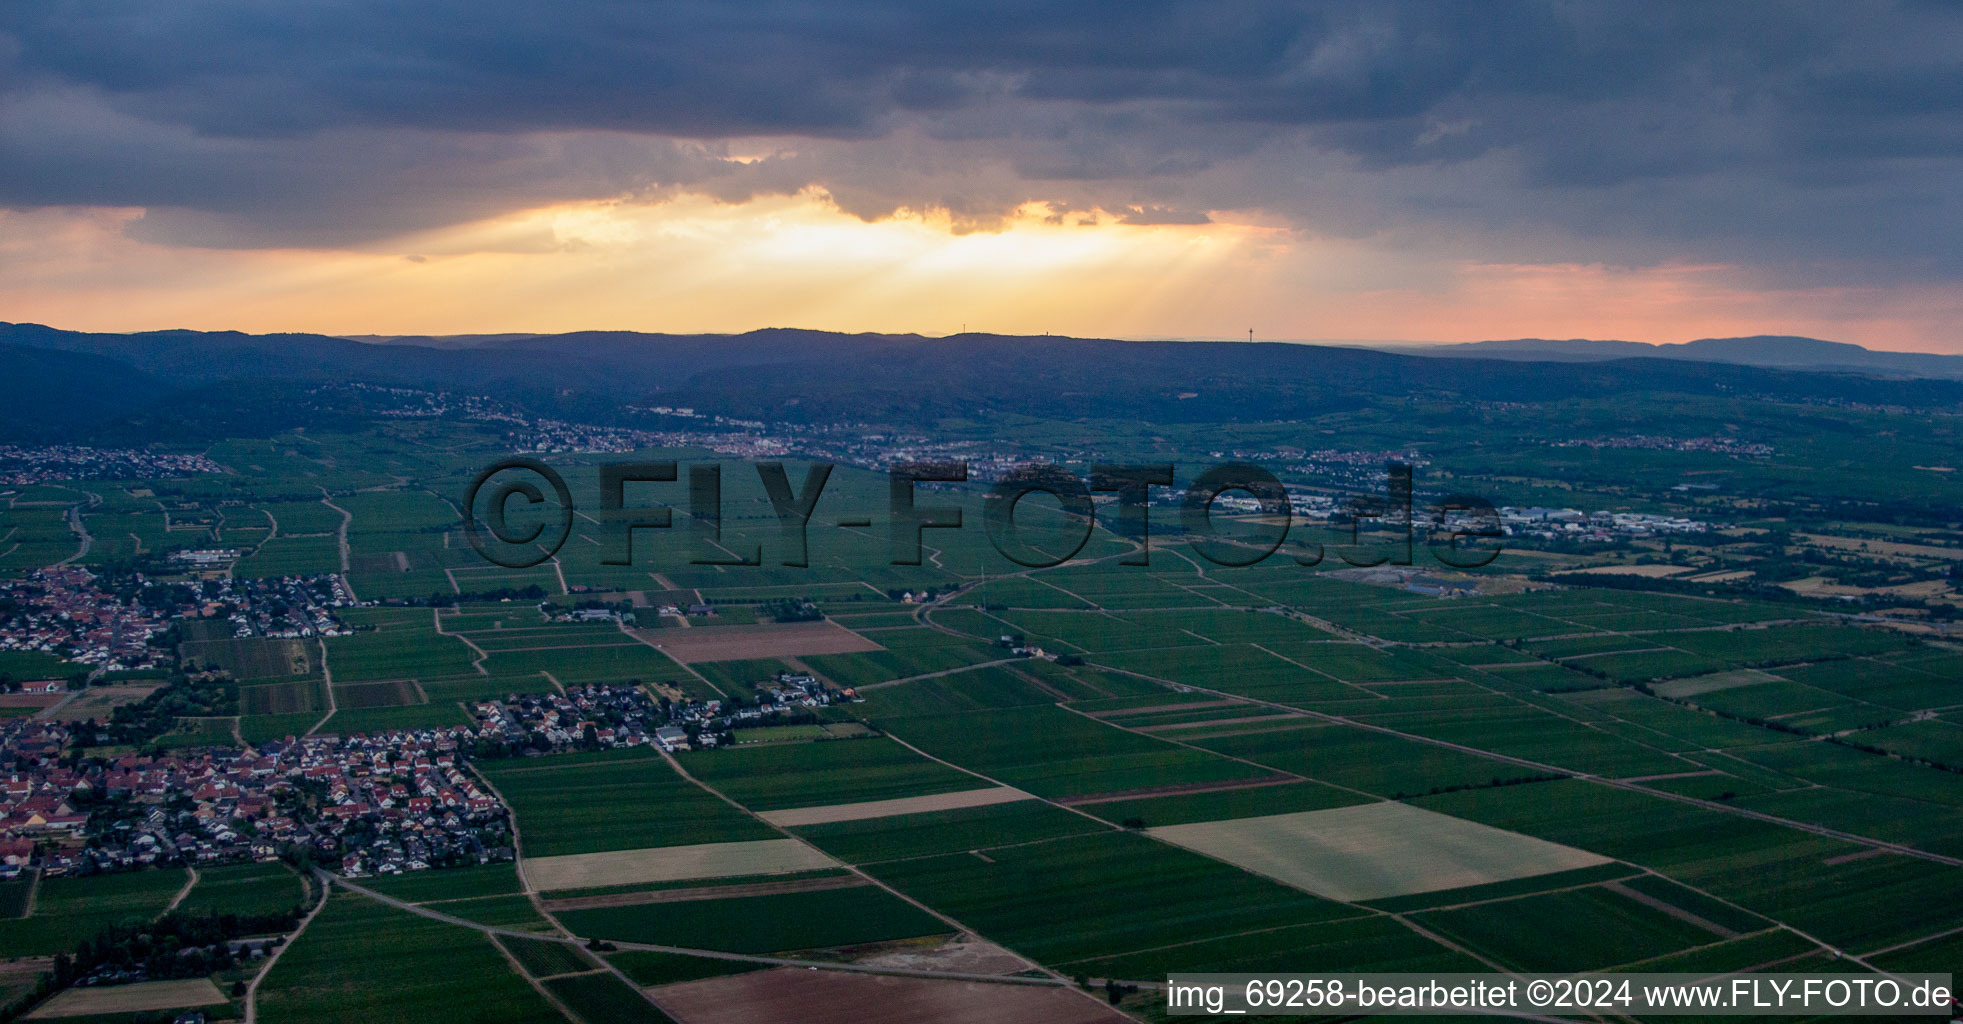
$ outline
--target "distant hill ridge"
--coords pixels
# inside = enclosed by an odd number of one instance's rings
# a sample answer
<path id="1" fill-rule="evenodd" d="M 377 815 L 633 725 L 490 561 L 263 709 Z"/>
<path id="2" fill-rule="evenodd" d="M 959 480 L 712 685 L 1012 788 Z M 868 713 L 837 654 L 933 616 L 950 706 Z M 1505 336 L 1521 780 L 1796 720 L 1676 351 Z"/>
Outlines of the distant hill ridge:
<path id="1" fill-rule="evenodd" d="M 1867 373 L 1894 376 L 1963 379 L 1963 356 L 1871 350 L 1859 345 L 1800 336 L 1761 335 L 1745 337 L 1700 339 L 1680 344 L 1659 344 L 1614 340 L 1568 339 L 1512 339 L 1426 346 L 1385 346 L 1385 350 L 1428 356 L 1569 362 L 1641 358 L 1657 358 L 1756 366 Z"/>
<path id="2" fill-rule="evenodd" d="M 1963 359 L 1871 351 L 1807 338 L 1719 339 L 1677 347 L 1588 341 L 1515 341 L 1391 351 L 1335 345 L 1153 341 L 972 334 L 938 338 L 774 328 L 733 335 L 667 335 L 597 331 L 563 334 L 353 339 L 315 334 L 166 331 L 119 334 L 72 332 L 40 325 L 0 323 L 0 371 L 0 418 L 0 441 L 102 437 L 142 440 L 235 436 L 364 415 L 341 399 L 307 399 L 320 384 L 355 382 L 486 395 L 555 418 L 597 423 L 628 421 L 627 406 L 671 405 L 751 419 L 929 425 L 938 419 L 1003 414 L 1058 420 L 1106 419 L 1163 423 L 1289 421 L 1392 402 L 1538 402 L 1655 393 L 1899 405 L 1926 409 L 1963 407 Z"/>

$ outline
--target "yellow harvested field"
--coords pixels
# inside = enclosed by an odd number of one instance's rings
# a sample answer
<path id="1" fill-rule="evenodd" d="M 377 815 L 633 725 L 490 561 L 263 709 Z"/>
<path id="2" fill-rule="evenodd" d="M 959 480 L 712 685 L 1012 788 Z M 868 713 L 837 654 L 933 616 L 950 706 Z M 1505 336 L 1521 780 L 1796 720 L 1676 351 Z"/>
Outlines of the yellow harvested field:
<path id="1" fill-rule="evenodd" d="M 1650 578 L 1664 578 L 1693 571 L 1693 567 L 1651 564 L 1649 565 L 1625 565 L 1594 567 L 1562 571 L 1552 575 L 1572 575 L 1576 574 L 1597 575 L 1611 575 Z"/>
<path id="2" fill-rule="evenodd" d="M 26 1015 L 23 1019 L 37 1020 L 186 1009 L 223 1004 L 228 1000 L 208 978 L 196 979 L 146 982 L 116 986 L 102 986 L 68 989 Z"/>
<path id="3" fill-rule="evenodd" d="M 1963 547 L 1940 546 L 1873 539 L 1819 534 L 1798 534 L 1793 537 L 1796 542 L 1841 551 L 1860 552 L 1891 557 L 1943 560 L 1963 560 Z"/>
<path id="4" fill-rule="evenodd" d="M 1727 570 L 1700 574 L 1695 576 L 1685 577 L 1688 581 L 1706 583 L 1732 582 L 1749 578 L 1756 574 L 1751 570 Z"/>
<path id="5" fill-rule="evenodd" d="M 1030 799 L 1032 795 L 1010 787 L 999 786 L 957 792 L 856 803 L 761 812 L 759 816 L 781 828 L 871 819 L 910 814 L 978 807 Z"/>
<path id="6" fill-rule="evenodd" d="M 776 874 L 837 867 L 837 861 L 792 838 L 603 852 L 525 859 L 522 864 L 526 880 L 532 890 L 547 891 L 627 884 L 668 882 L 732 876 Z"/>
<path id="7" fill-rule="evenodd" d="M 1850 597 L 1854 598 L 1877 596 L 1922 599 L 1940 598 L 1952 590 L 1945 580 L 1927 580 L 1892 586 L 1876 587 L 1864 587 L 1839 584 L 1823 577 L 1814 576 L 1779 584 L 1784 589 L 1809 597 Z"/>
<path id="8" fill-rule="evenodd" d="M 1317 811 L 1161 827 L 1148 830 L 1152 836 L 1316 894 L 1342 900 L 1365 900 L 1459 888 L 1609 863 L 1608 857 L 1391 801 Z"/>

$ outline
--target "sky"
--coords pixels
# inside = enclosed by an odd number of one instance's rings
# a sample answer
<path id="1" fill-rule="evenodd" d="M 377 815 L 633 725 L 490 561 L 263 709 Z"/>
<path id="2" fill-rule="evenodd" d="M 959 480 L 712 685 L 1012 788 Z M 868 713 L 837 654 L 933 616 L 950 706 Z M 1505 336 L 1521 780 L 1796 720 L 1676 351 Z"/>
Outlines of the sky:
<path id="1" fill-rule="evenodd" d="M 179 327 L 358 334 L 498 333 L 614 329 L 703 333 L 781 326 L 943 335 L 965 330 L 1078 336 L 1433 341 L 1572 336 L 1674 343 L 1707 336 L 1801 334 L 1892 349 L 1963 353 L 1963 7 L 1936 3 L 1311 3 L 743 2 L 365 0 L 44 0 L 0 6 L 0 319 L 108 332 Z"/>

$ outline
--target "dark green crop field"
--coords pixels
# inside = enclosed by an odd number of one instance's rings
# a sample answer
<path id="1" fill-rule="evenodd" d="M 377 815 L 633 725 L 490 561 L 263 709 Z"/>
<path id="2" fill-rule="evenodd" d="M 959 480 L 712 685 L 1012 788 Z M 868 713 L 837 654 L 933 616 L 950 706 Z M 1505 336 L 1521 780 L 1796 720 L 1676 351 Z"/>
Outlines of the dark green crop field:
<path id="1" fill-rule="evenodd" d="M 1023 844 L 1100 831 L 1107 827 L 1092 819 L 1036 801 L 1022 801 L 981 807 L 929 812 L 799 827 L 794 831 L 823 850 L 849 863 L 866 864 Z"/>
<path id="2" fill-rule="evenodd" d="M 361 1020 L 395 1022 L 455 1022 L 459 1024 L 558 1022 L 563 1018 L 513 971 L 488 937 L 468 929 L 421 918 L 351 895 L 337 895 L 283 955 L 266 980 L 261 1006 L 273 1019 L 301 1022 Z"/>
<path id="3" fill-rule="evenodd" d="M 972 925 L 983 934 L 1062 970 L 1079 961 L 1285 926 L 1333 920 L 1356 914 L 1350 908 L 1272 883 L 1211 860 L 1128 833 L 1103 832 L 1055 841 L 994 849 L 983 856 L 965 853 L 877 864 L 873 874 L 902 891 Z M 1179 960 L 1174 953 L 1150 958 L 1160 969 Z"/>
<path id="4" fill-rule="evenodd" d="M 971 775 L 924 758 L 885 738 L 855 739 L 768 745 L 742 750 L 710 751 L 682 756 L 682 767 L 750 808 L 764 810 L 880 800 L 978 788 L 986 784 Z"/>
<path id="5" fill-rule="evenodd" d="M 776 838 L 772 830 L 675 774 L 665 763 L 652 757 L 617 762 L 559 766 L 539 761 L 521 761 L 493 767 L 485 773 L 515 812 L 524 856 L 534 857 L 651 847 Z"/>
<path id="6" fill-rule="evenodd" d="M 700 900 L 560 912 L 560 919 L 577 933 L 624 941 L 757 954 L 886 941 L 952 931 L 945 923 L 873 886 L 860 886 L 789 894 Z"/>
<path id="7" fill-rule="evenodd" d="M 1175 784 L 1208 783 L 1265 776 L 1263 769 L 1137 734 L 1122 732 L 1066 710 L 1041 707 L 981 712 L 959 717 L 925 716 L 896 720 L 889 725 L 894 735 L 936 757 L 1043 796 L 1053 797 L 1128 791 Z"/>

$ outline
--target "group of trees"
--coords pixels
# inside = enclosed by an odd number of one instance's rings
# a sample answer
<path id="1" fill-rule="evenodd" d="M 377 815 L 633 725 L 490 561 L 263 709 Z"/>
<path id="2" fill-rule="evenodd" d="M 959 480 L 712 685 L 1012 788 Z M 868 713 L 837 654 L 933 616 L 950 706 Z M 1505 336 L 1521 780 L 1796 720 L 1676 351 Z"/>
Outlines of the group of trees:
<path id="1" fill-rule="evenodd" d="M 279 913 L 246 915 L 171 913 L 148 923 L 109 926 L 81 944 L 73 955 L 57 955 L 51 968 L 57 988 L 104 972 L 134 980 L 161 980 L 202 977 L 234 966 L 238 962 L 227 942 L 244 936 L 289 932 L 296 924 L 305 908 L 298 904 Z"/>
<path id="2" fill-rule="evenodd" d="M 138 702 L 114 708 L 105 728 L 111 743 L 143 746 L 172 730 L 180 717 L 234 716 L 239 714 L 237 685 L 228 678 L 212 673 L 191 674 L 180 671 L 172 674 L 169 683 Z"/>
<path id="3" fill-rule="evenodd" d="M 42 974 L 32 990 L 0 1009 L 0 1022 L 13 1021 L 43 1001 L 78 982 L 105 974 L 120 981 L 163 980 L 203 977 L 235 966 L 239 960 L 227 943 L 243 936 L 291 932 L 307 908 L 300 902 L 286 911 L 268 914 L 200 914 L 170 913 L 152 922 L 110 926 L 82 943 L 74 953 L 54 956 L 49 972 Z M 243 996 L 243 982 L 235 984 L 232 996 Z M 160 1019 L 168 1021 L 175 1015 L 167 1013 Z"/>
<path id="4" fill-rule="evenodd" d="M 506 600 L 535 602 L 542 600 L 548 596 L 544 588 L 536 583 L 520 588 L 503 587 L 462 593 L 442 592 L 433 592 L 425 597 L 405 599 L 402 604 L 418 607 L 452 607 L 463 603 L 478 602 L 490 602 Z M 383 601 L 384 605 L 396 602 Z"/>
<path id="5" fill-rule="evenodd" d="M 823 618 L 823 614 L 810 600 L 803 598 L 778 598 L 766 602 L 762 609 L 764 615 L 775 622 L 789 622 L 816 621 Z"/>

